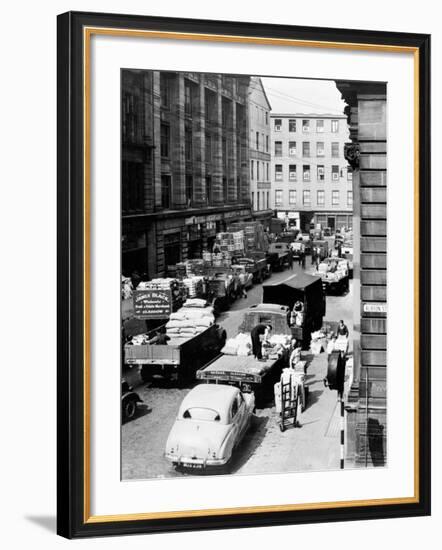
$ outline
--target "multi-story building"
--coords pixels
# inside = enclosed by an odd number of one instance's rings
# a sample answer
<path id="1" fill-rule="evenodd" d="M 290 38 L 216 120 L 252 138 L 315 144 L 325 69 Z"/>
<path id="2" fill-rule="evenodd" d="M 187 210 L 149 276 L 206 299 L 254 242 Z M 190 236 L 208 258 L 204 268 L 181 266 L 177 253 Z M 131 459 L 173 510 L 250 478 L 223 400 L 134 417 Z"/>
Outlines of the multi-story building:
<path id="1" fill-rule="evenodd" d="M 387 92 L 385 82 L 367 82 L 337 81 L 336 85 L 347 105 L 345 112 L 348 118 L 351 142 L 346 147 L 346 157 L 353 166 L 354 203 L 353 254 L 353 274 L 352 291 L 355 298 L 353 305 L 353 377 L 346 404 L 346 460 L 352 460 L 359 466 L 383 466 L 387 464 L 387 371 L 389 367 L 387 363 L 387 267 L 388 263 L 387 230 L 387 193 L 388 181 L 387 158 Z"/>
<path id="2" fill-rule="evenodd" d="M 251 77 L 249 88 L 249 110 L 250 132 L 250 182 L 251 202 L 254 219 L 261 221 L 266 226 L 268 226 L 273 214 L 271 207 L 271 178 L 270 167 L 271 161 L 270 146 L 271 142 L 270 121 L 270 116 L 271 106 L 264 89 L 261 79 L 258 77 Z"/>
<path id="3" fill-rule="evenodd" d="M 271 113 L 271 152 L 272 158 L 271 169 L 272 189 L 271 194 L 272 200 L 271 205 L 277 212 L 279 217 L 285 219 L 291 224 L 302 230 L 308 230 L 311 223 L 334 229 L 345 226 L 352 227 L 353 193 L 352 188 L 352 173 L 344 156 L 344 144 L 348 139 L 348 130 L 346 117 L 327 114 L 275 114 Z"/>
<path id="4" fill-rule="evenodd" d="M 222 231 L 228 223 L 251 218 L 249 168 L 249 116 L 248 101 L 249 77 L 212 74 L 126 70 L 122 71 L 122 272 L 129 275 L 135 269 L 151 277 L 167 273 L 168 267 L 188 258 L 200 257 L 202 249 L 210 248 L 217 231 Z"/>

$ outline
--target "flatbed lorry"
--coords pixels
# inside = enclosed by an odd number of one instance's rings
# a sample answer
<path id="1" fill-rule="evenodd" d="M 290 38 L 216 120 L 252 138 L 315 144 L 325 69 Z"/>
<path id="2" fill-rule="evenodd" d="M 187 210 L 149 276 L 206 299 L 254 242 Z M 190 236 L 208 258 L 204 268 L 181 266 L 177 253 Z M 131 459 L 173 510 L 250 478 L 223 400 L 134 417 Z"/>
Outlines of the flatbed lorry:
<path id="1" fill-rule="evenodd" d="M 144 382 L 150 381 L 156 377 L 160 377 L 181 383 L 194 379 L 197 370 L 218 356 L 226 341 L 226 332 L 221 326 L 214 324 L 191 338 L 175 340 L 171 339 L 167 344 L 142 344 L 136 345 L 129 343 L 124 344 L 124 362 L 126 366 L 131 367 L 138 365 L 140 369 L 140 374 Z M 151 334 L 147 333 L 147 337 L 154 336 L 157 330 L 162 331 L 162 326 Z"/>
<path id="2" fill-rule="evenodd" d="M 288 243 L 283 242 L 270 243 L 267 253 L 267 261 L 270 265 L 273 271 L 281 270 L 288 265 L 289 261 L 289 252 L 290 248 Z"/>
<path id="3" fill-rule="evenodd" d="M 282 351 L 278 356 L 273 358 L 269 357 L 259 361 L 252 355 L 242 356 L 221 354 L 204 367 L 197 371 L 196 378 L 201 381 L 208 383 L 218 383 L 238 386 L 244 392 L 254 392 L 257 405 L 260 406 L 273 396 L 273 385 L 279 380 L 283 368 L 288 365 L 289 353 L 289 348 Z M 272 334 L 278 334 L 291 335 L 289 323 L 290 310 L 285 306 L 270 304 L 261 304 L 249 307 L 244 314 L 243 320 L 239 328 L 239 332 L 249 334 L 254 326 L 260 323 L 269 323 L 273 326 Z"/>
<path id="4" fill-rule="evenodd" d="M 250 255 L 246 257 L 242 257 L 236 258 L 236 263 L 240 265 L 244 265 L 248 273 L 252 274 L 252 283 L 261 283 L 264 279 L 269 277 L 270 275 L 266 258 L 263 252 L 261 256 L 259 252 L 257 253 L 250 253 Z"/>
<path id="5" fill-rule="evenodd" d="M 321 278 L 301 272 L 290 277 L 280 283 L 270 284 L 268 283 L 263 285 L 263 305 L 278 304 L 281 306 L 286 306 L 293 319 L 290 323 L 291 335 L 299 342 L 303 349 L 308 349 L 311 338 L 311 333 L 321 328 L 323 319 L 326 311 L 326 300 Z M 295 315 L 297 308 L 299 308 L 299 312 Z"/>

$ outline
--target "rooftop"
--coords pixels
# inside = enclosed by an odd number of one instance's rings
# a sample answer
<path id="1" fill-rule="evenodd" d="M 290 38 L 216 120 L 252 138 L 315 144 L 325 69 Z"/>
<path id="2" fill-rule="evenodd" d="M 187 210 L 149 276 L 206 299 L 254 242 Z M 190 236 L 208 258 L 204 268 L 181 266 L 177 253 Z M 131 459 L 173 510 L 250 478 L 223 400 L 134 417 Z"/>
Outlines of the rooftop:
<path id="1" fill-rule="evenodd" d="M 333 114 L 325 113 L 321 114 L 313 113 L 289 113 L 291 114 L 283 113 L 271 113 L 270 116 L 272 118 L 315 118 L 322 119 L 326 118 L 337 119 L 344 119 L 347 117 L 343 114 Z"/>

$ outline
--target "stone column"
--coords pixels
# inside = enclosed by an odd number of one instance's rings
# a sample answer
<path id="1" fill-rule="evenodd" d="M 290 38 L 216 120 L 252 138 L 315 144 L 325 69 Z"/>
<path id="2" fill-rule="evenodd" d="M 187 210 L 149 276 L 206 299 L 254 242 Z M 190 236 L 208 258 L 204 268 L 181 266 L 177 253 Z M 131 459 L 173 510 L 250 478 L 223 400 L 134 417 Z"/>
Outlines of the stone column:
<path id="1" fill-rule="evenodd" d="M 222 132 L 222 96 L 220 92 L 221 88 L 221 76 L 218 76 L 218 90 L 216 94 L 216 100 L 217 104 L 216 109 L 216 119 L 213 123 L 215 143 L 213 144 L 214 164 L 214 169 L 212 174 L 213 204 L 218 206 L 224 203 L 222 182 L 223 174 Z"/>
<path id="2" fill-rule="evenodd" d="M 237 159 L 236 126 L 236 102 L 231 100 L 230 115 L 230 126 L 228 133 L 231 145 L 230 153 L 229 166 L 229 180 L 228 184 L 229 202 L 237 203 Z"/>
<path id="3" fill-rule="evenodd" d="M 174 97 L 173 105 L 174 111 L 171 123 L 171 164 L 172 178 L 171 207 L 179 209 L 186 207 L 185 179 L 185 126 L 184 122 L 185 112 L 185 106 L 184 75 L 178 72 L 177 81 L 177 85 L 173 95 Z"/>
<path id="4" fill-rule="evenodd" d="M 144 141 L 146 148 L 146 161 L 144 164 L 144 208 L 146 212 L 152 212 L 155 207 L 155 198 L 156 194 L 155 190 L 154 157 L 154 126 L 153 77 L 154 73 L 151 71 L 145 71 L 143 75 L 143 95 L 142 99 L 143 111 L 143 125 Z"/>
<path id="5" fill-rule="evenodd" d="M 243 111 L 244 128 L 241 128 L 241 136 L 240 140 L 242 149 L 241 154 L 241 193 L 239 198 L 240 202 L 250 205 L 251 199 L 250 165 L 250 124 L 249 109 L 247 103 L 245 104 Z"/>
<path id="6" fill-rule="evenodd" d="M 153 132 L 152 137 L 155 147 L 152 153 L 154 176 L 154 195 L 155 209 L 160 209 L 162 205 L 161 199 L 162 195 L 161 184 L 161 149 L 160 145 L 161 143 L 160 134 L 161 128 L 160 93 L 160 74 L 157 70 L 152 73 L 152 90 Z"/>
<path id="7" fill-rule="evenodd" d="M 194 108 L 193 119 L 193 189 L 194 206 L 203 206 L 206 204 L 205 173 L 205 131 L 206 127 L 205 122 L 204 76 L 200 75 L 201 79 L 199 85 L 195 86 L 196 96 L 193 103 Z"/>

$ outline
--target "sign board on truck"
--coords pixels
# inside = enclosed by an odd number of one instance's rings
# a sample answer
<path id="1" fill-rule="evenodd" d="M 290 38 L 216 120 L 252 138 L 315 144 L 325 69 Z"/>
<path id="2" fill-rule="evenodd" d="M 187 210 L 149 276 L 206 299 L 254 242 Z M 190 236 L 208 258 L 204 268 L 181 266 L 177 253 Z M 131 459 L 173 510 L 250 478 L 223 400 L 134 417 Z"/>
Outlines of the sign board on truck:
<path id="1" fill-rule="evenodd" d="M 134 307 L 134 314 L 137 319 L 167 319 L 172 311 L 172 299 L 171 290 L 167 289 L 147 289 L 145 290 L 138 290 L 134 291 L 133 299 Z"/>

